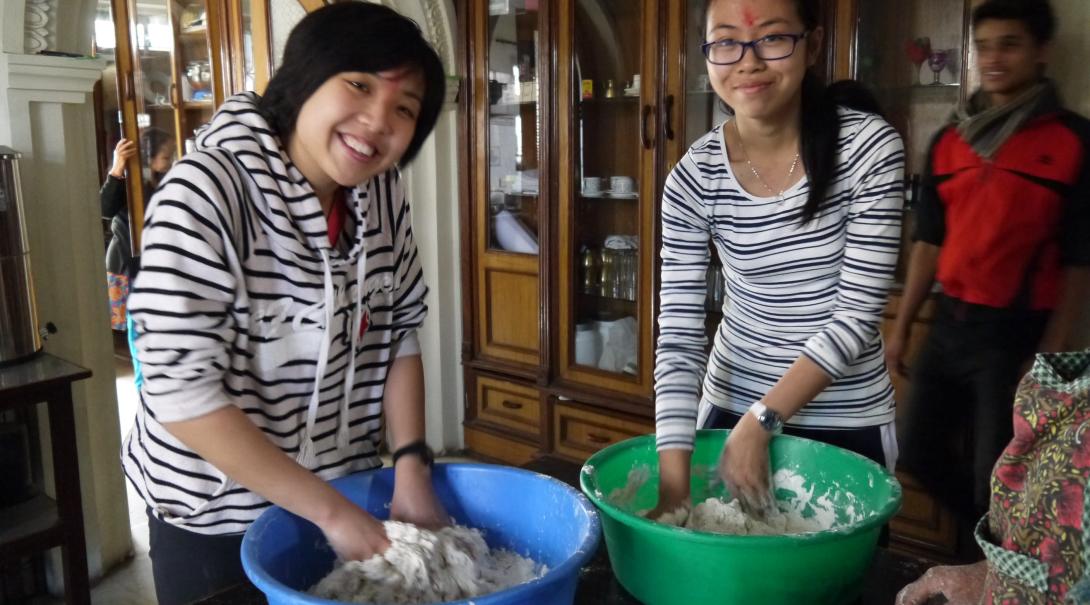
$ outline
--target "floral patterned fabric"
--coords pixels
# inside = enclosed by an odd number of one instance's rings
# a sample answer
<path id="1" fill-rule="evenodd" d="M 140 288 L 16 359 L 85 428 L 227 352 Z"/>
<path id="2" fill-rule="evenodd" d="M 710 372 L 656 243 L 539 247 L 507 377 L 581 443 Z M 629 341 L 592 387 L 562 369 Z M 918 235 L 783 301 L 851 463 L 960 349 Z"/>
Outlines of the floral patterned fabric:
<path id="1" fill-rule="evenodd" d="M 111 325 L 112 329 L 118 331 L 125 331 L 127 322 L 126 315 L 126 305 L 129 292 L 129 279 L 127 275 L 117 273 L 107 272 L 108 290 L 108 294 L 110 303 Z"/>
<path id="2" fill-rule="evenodd" d="M 1065 603 L 1065 597 L 1081 594 L 1086 585 L 1083 579 L 1090 555 L 1090 492 L 1087 488 L 1090 472 L 1090 350 L 1078 353 L 1039 354 L 1033 369 L 1021 382 L 1014 403 L 1014 436 L 993 470 L 990 514 L 977 526 L 977 539 L 990 562 L 984 602 L 990 605 Z"/>

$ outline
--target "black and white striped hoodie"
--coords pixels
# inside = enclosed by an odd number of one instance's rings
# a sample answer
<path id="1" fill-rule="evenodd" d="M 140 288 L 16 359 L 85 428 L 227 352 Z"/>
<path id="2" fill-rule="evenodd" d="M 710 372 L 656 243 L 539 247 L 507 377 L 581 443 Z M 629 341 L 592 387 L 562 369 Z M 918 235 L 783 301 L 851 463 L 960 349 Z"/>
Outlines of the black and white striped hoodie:
<path id="1" fill-rule="evenodd" d="M 197 149 L 173 166 L 149 204 L 143 236 L 141 266 L 129 299 L 135 352 L 143 376 L 137 420 L 122 449 L 124 472 L 159 518 L 197 533 L 218 534 L 242 532 L 268 504 L 263 498 L 239 486 L 172 436 L 160 423 L 193 419 L 230 404 L 238 407 L 281 449 L 326 479 L 381 465 L 376 450 L 384 432 L 381 405 L 386 376 L 394 356 L 419 353 L 415 332 L 426 315 L 426 291 L 411 225 L 410 209 L 396 168 L 378 175 L 349 192 L 347 217 L 336 247 L 329 244 L 326 219 L 311 187 L 286 154 L 285 147 L 256 109 L 257 96 L 250 92 L 228 99 L 197 139 Z"/>

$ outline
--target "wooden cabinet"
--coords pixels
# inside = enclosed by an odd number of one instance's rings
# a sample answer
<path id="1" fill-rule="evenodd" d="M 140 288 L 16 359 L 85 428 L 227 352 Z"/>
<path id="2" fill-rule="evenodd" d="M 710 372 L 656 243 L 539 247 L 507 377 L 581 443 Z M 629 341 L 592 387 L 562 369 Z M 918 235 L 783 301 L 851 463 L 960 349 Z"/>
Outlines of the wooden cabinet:
<path id="1" fill-rule="evenodd" d="M 471 151 L 465 165 L 466 226 L 463 241 L 466 317 L 464 351 L 467 387 L 466 441 L 475 452 L 502 438 L 512 447 L 497 458 L 510 462 L 525 455 L 523 447 L 580 460 L 614 439 L 653 430 L 653 368 L 658 200 L 676 134 L 669 124 L 685 101 L 680 79 L 667 68 L 667 30 L 686 26 L 669 20 L 663 9 L 674 4 L 657 0 L 496 0 L 489 2 L 459 1 L 468 83 L 463 129 Z M 530 424 L 532 389 L 537 389 L 541 424 Z"/>
<path id="2" fill-rule="evenodd" d="M 111 5 L 116 44 L 115 55 L 118 110 L 121 116 L 121 135 L 138 143 L 138 154 L 129 162 L 128 173 L 143 177 L 127 179 L 130 221 L 134 251 L 139 249 L 145 202 L 150 196 L 155 180 L 149 173 L 162 170 L 192 147 L 196 131 L 210 120 L 215 110 L 226 96 L 242 90 L 261 89 L 269 78 L 267 0 L 229 0 L 222 2 L 203 0 L 113 0 Z M 107 157 L 113 152 L 110 147 L 99 152 Z"/>
<path id="3" fill-rule="evenodd" d="M 462 0 L 456 4 L 463 35 L 463 67 L 468 76 L 462 127 L 469 152 L 463 163 L 464 364 L 467 382 L 466 442 L 473 452 L 517 464 L 531 456 L 554 455 L 579 461 L 607 444 L 654 429 L 653 376 L 659 237 L 659 201 L 666 176 L 691 144 L 727 116 L 708 82 L 700 46 L 704 37 L 704 0 Z M 910 149 L 908 188 L 911 197 L 929 140 L 970 88 L 969 1 L 915 0 L 894 3 L 830 0 L 822 5 L 827 44 L 818 68 L 830 79 L 857 77 L 876 92 Z M 896 542 L 941 557 L 952 555 L 957 534 L 951 518 L 909 477 L 904 477 L 905 511 L 892 523 Z M 908 40 L 930 37 L 932 50 L 947 50 L 937 85 L 927 65 L 914 65 L 906 53 Z M 927 309 L 918 319 L 910 355 L 920 346 L 930 321 Z M 718 322 L 717 304 L 709 304 L 709 333 Z M 897 399 L 904 402 L 907 384 L 895 376 Z M 893 298 L 884 328 L 891 326 L 898 300 Z"/>

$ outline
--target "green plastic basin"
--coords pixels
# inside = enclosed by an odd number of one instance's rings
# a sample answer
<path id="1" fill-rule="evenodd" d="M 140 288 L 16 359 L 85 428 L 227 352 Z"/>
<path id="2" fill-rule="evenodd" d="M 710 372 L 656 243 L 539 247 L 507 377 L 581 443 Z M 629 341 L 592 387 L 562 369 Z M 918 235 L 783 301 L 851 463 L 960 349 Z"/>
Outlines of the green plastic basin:
<path id="1" fill-rule="evenodd" d="M 601 511 L 604 536 L 614 573 L 621 585 L 646 605 L 679 605 L 832 604 L 851 603 L 860 597 L 865 574 L 873 556 L 882 527 L 901 506 L 901 486 L 887 469 L 856 453 L 815 441 L 789 436 L 776 436 L 770 447 L 773 470 L 790 469 L 805 479 L 807 489 L 813 488 L 813 501 L 825 495 L 833 502 L 838 521 L 832 530 L 806 534 L 779 536 L 734 536 L 713 534 L 663 525 L 637 516 L 634 511 L 649 510 L 657 503 L 658 467 L 654 435 L 646 435 L 617 443 L 593 455 L 581 469 L 581 489 Z M 697 435 L 693 457 L 692 497 L 695 502 L 724 493 L 710 486 L 708 481 L 729 430 L 700 430 Z M 618 506 L 614 491 L 627 485 L 630 471 L 642 468 L 650 472 L 650 477 L 632 497 Z"/>

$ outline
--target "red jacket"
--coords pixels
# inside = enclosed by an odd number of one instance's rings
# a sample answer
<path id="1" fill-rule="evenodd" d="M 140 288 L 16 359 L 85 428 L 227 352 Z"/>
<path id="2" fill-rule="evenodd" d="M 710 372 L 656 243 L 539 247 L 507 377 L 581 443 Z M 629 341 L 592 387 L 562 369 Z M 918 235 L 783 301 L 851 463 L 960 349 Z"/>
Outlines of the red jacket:
<path id="1" fill-rule="evenodd" d="M 970 303 L 999 308 L 1053 309 L 1058 302 L 1061 270 L 1066 265 L 1090 265 L 1090 122 L 1067 110 L 1057 109 L 1031 119 L 1005 142 L 991 162 L 980 157 L 952 124 L 939 133 L 933 142 L 917 209 L 917 240 L 941 246 L 937 275 L 946 295 Z"/>

